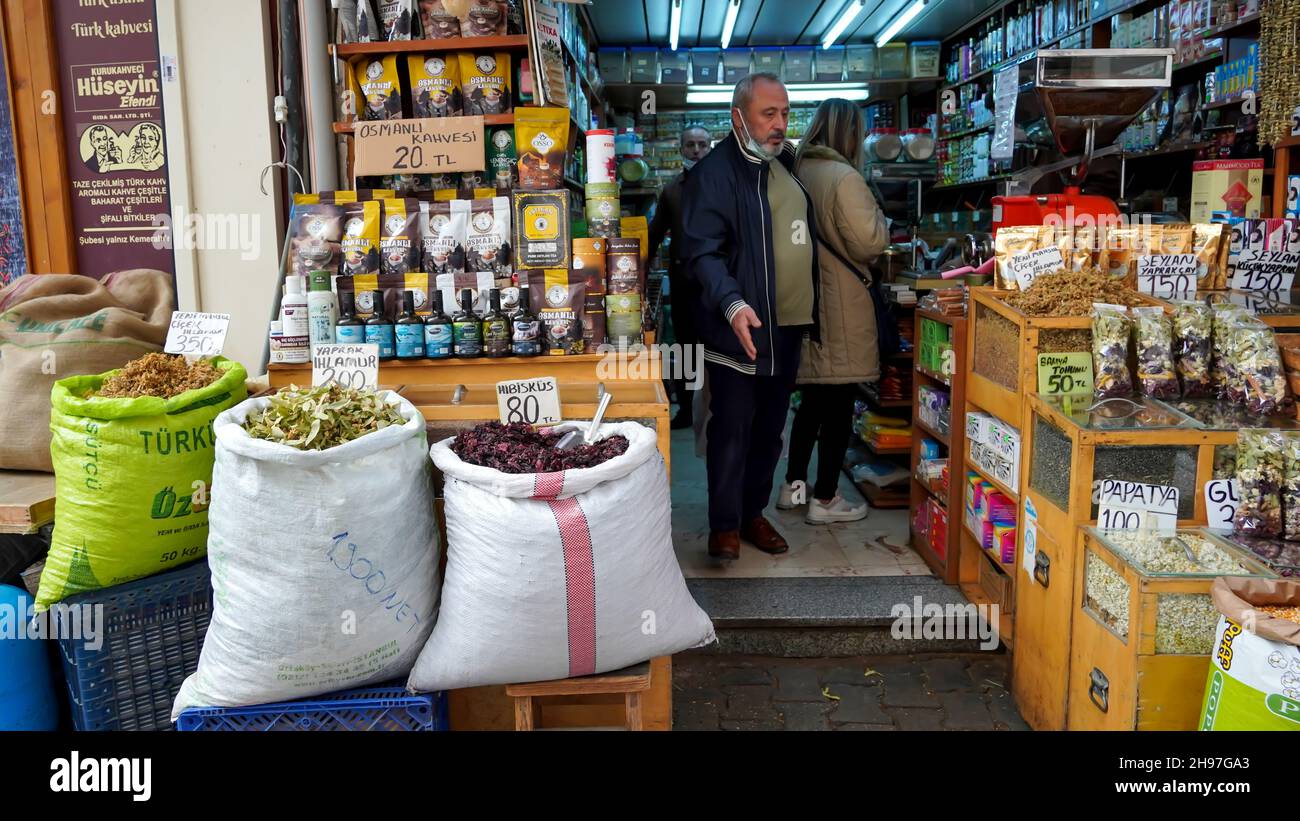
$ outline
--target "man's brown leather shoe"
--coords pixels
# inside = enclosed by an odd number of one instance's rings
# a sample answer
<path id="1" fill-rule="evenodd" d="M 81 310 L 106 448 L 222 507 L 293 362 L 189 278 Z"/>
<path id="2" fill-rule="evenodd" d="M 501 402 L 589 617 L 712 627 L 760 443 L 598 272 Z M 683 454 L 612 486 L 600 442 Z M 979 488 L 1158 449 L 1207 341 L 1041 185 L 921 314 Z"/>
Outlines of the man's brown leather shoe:
<path id="1" fill-rule="evenodd" d="M 763 552 L 771 554 L 781 554 L 788 551 L 789 546 L 785 539 L 778 533 L 774 527 L 765 517 L 759 516 L 744 524 L 739 532 L 741 537 Z"/>
<path id="2" fill-rule="evenodd" d="M 710 531 L 708 543 L 708 553 L 711 557 L 730 560 L 738 559 L 740 550 L 740 539 L 738 531 Z"/>

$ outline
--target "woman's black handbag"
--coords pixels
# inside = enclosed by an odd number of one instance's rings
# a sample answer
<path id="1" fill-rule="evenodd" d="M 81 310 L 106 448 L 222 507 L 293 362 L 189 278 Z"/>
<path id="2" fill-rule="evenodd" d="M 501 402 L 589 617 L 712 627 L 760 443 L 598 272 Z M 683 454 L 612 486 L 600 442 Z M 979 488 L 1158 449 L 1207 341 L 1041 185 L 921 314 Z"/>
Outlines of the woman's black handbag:
<path id="1" fill-rule="evenodd" d="M 878 349 L 882 359 L 900 352 L 902 348 L 900 335 L 895 317 L 893 304 L 887 301 L 878 282 L 861 271 L 846 258 L 823 240 L 819 238 L 820 245 L 829 251 L 836 259 L 853 273 L 867 288 L 873 304 L 878 337 Z"/>

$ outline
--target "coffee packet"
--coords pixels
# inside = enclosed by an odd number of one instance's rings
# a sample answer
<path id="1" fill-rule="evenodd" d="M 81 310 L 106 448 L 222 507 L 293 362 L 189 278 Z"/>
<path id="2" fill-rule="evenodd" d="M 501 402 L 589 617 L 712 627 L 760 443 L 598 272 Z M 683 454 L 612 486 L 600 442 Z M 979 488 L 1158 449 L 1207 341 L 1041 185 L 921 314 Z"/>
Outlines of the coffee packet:
<path id="1" fill-rule="evenodd" d="M 422 266 L 424 271 L 432 275 L 458 273 L 465 271 L 467 235 L 470 212 L 470 202 L 465 200 L 453 200 L 448 202 L 421 203 Z"/>
<path id="2" fill-rule="evenodd" d="M 1226 225 L 1219 223 L 1203 223 L 1193 225 L 1194 235 L 1192 249 L 1197 258 L 1199 288 L 1203 290 L 1219 290 L 1226 289 L 1228 285 L 1226 276 L 1228 248 Z"/>
<path id="3" fill-rule="evenodd" d="M 583 319 L 583 333 L 585 345 L 585 352 L 590 353 L 594 352 L 606 342 L 606 311 L 604 295 L 587 293 L 585 297 Z"/>
<path id="4" fill-rule="evenodd" d="M 424 38 L 429 39 L 449 39 L 461 37 L 461 22 L 459 16 L 446 8 L 449 3 L 455 6 L 464 6 L 464 0 L 419 0 L 421 24 Z"/>
<path id="5" fill-rule="evenodd" d="M 585 285 L 567 267 L 541 270 L 528 270 L 528 278 L 531 307 L 541 322 L 547 353 L 551 355 L 569 355 L 575 353 L 575 333 L 578 341 L 583 339 L 582 325 L 585 302 Z"/>
<path id="6" fill-rule="evenodd" d="M 606 292 L 606 240 L 602 238 L 574 238 L 572 242 L 572 257 L 571 268 L 575 274 L 582 277 L 585 285 L 588 301 L 594 296 L 603 296 Z"/>
<path id="7" fill-rule="evenodd" d="M 459 78 L 459 61 L 454 55 L 442 54 L 411 55 L 407 58 L 412 104 L 412 113 L 415 118 L 437 118 L 463 115 L 463 106 Z"/>
<path id="8" fill-rule="evenodd" d="M 466 116 L 508 113 L 512 110 L 510 87 L 510 52 L 483 52 L 479 53 L 463 52 L 458 55 L 459 61 L 464 112 Z"/>
<path id="9" fill-rule="evenodd" d="M 517 186 L 518 175 L 514 126 L 497 126 L 488 128 L 486 132 L 486 157 L 489 176 L 498 196 L 509 196 Z"/>
<path id="10" fill-rule="evenodd" d="M 569 195 L 568 190 L 540 191 L 517 191 L 513 196 L 514 256 L 516 268 L 570 268 Z"/>
<path id="11" fill-rule="evenodd" d="M 351 16 L 353 20 L 353 34 L 356 42 L 380 42 L 383 38 L 373 5 L 373 0 L 344 0 L 340 3 L 339 10 L 340 15 L 347 14 L 349 5 L 351 9 Z"/>
<path id="12" fill-rule="evenodd" d="M 450 314 L 459 309 L 461 292 L 467 289 L 471 291 L 472 309 L 481 315 L 489 308 L 491 290 L 497 287 L 497 279 L 489 272 L 480 272 L 467 271 L 436 275 L 435 280 L 437 289 L 442 292 L 444 304 Z"/>
<path id="13" fill-rule="evenodd" d="M 339 271 L 344 218 L 343 209 L 337 206 L 316 204 L 295 206 L 294 223 L 290 248 L 290 264 L 294 275 L 306 276 L 315 271 L 327 271 L 334 272 Z"/>
<path id="14" fill-rule="evenodd" d="M 461 36 L 468 37 L 504 36 L 507 32 L 507 24 L 509 16 L 509 4 L 503 0 L 470 0 L 459 5 L 468 7 L 461 14 Z"/>
<path id="15" fill-rule="evenodd" d="M 419 14 L 415 0 L 375 0 L 379 27 L 386 41 L 400 41 L 411 40 L 417 32 L 419 24 Z"/>
<path id="16" fill-rule="evenodd" d="M 390 54 L 373 58 L 363 58 L 353 69 L 359 106 L 358 118 L 367 121 L 402 119 L 403 113 L 397 55 Z"/>
<path id="17" fill-rule="evenodd" d="M 525 191 L 547 191 L 564 187 L 564 174 L 565 156 L 568 143 L 570 117 L 568 109 L 556 107 L 530 107 L 519 108 L 515 114 L 516 149 L 518 154 L 518 188 Z"/>
<path id="18" fill-rule="evenodd" d="M 607 294 L 640 294 L 644 292 L 640 253 L 640 240 L 633 237 L 620 237 L 607 240 L 606 267 Z"/>
<path id="19" fill-rule="evenodd" d="M 415 199 L 389 199 L 381 202 L 383 209 L 380 240 L 381 274 L 400 275 L 421 270 L 420 203 Z"/>
<path id="20" fill-rule="evenodd" d="M 343 256 L 338 272 L 352 277 L 361 274 L 378 274 L 380 266 L 379 245 L 381 207 L 378 202 L 372 200 L 368 202 L 355 202 L 344 206 L 343 236 L 339 246 Z"/>
<path id="21" fill-rule="evenodd" d="M 467 254 L 466 269 L 470 271 L 483 272 L 497 276 L 507 276 L 512 272 L 511 251 L 511 231 L 510 200 L 504 197 L 496 197 L 471 201 L 470 216 L 466 247 Z"/>

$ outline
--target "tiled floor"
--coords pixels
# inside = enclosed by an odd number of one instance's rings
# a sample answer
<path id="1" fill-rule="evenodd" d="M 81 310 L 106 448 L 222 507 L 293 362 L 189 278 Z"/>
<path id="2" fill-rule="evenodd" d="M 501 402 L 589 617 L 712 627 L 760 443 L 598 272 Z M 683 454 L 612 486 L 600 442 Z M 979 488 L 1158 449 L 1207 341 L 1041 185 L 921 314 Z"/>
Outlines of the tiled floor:
<path id="1" fill-rule="evenodd" d="M 690 429 L 672 432 L 672 486 L 674 542 L 680 564 L 686 577 L 782 578 L 791 577 L 931 575 L 923 560 L 907 546 L 909 538 L 907 510 L 871 510 L 867 518 L 860 522 L 820 526 L 806 525 L 803 510 L 779 511 L 772 504 L 766 513 L 792 546 L 788 553 L 774 557 L 743 544 L 739 561 L 723 564 L 708 557 L 707 482 L 704 461 L 694 455 L 694 433 Z M 858 501 L 862 498 L 847 476 L 841 475 L 840 491 L 848 499 Z M 777 488 L 785 473 L 785 456 L 777 469 Z"/>

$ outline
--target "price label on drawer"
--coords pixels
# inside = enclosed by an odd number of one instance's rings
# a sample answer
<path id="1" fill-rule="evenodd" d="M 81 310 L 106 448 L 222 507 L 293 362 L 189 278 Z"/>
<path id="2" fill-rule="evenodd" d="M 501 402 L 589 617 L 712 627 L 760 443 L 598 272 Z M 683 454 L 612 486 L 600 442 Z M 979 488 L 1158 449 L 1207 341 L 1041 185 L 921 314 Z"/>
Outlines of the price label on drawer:
<path id="1" fill-rule="evenodd" d="M 1199 272 L 1199 263 L 1195 254 L 1158 254 L 1137 258 L 1137 283 L 1139 291 L 1163 298 L 1179 297 L 1194 293 L 1197 287 L 1197 276 Z"/>
<path id="2" fill-rule="evenodd" d="M 1102 480 L 1097 483 L 1097 500 L 1099 507 L 1097 526 L 1102 529 L 1155 531 L 1162 534 L 1172 534 L 1176 531 L 1179 502 L 1179 491 L 1176 487 L 1162 486 L 1116 480 Z"/>
<path id="3" fill-rule="evenodd" d="M 1206 483 L 1204 488 L 1207 522 L 1207 526 L 1212 529 L 1233 529 L 1236 510 L 1240 502 L 1239 486 L 1236 479 L 1216 479 Z"/>

